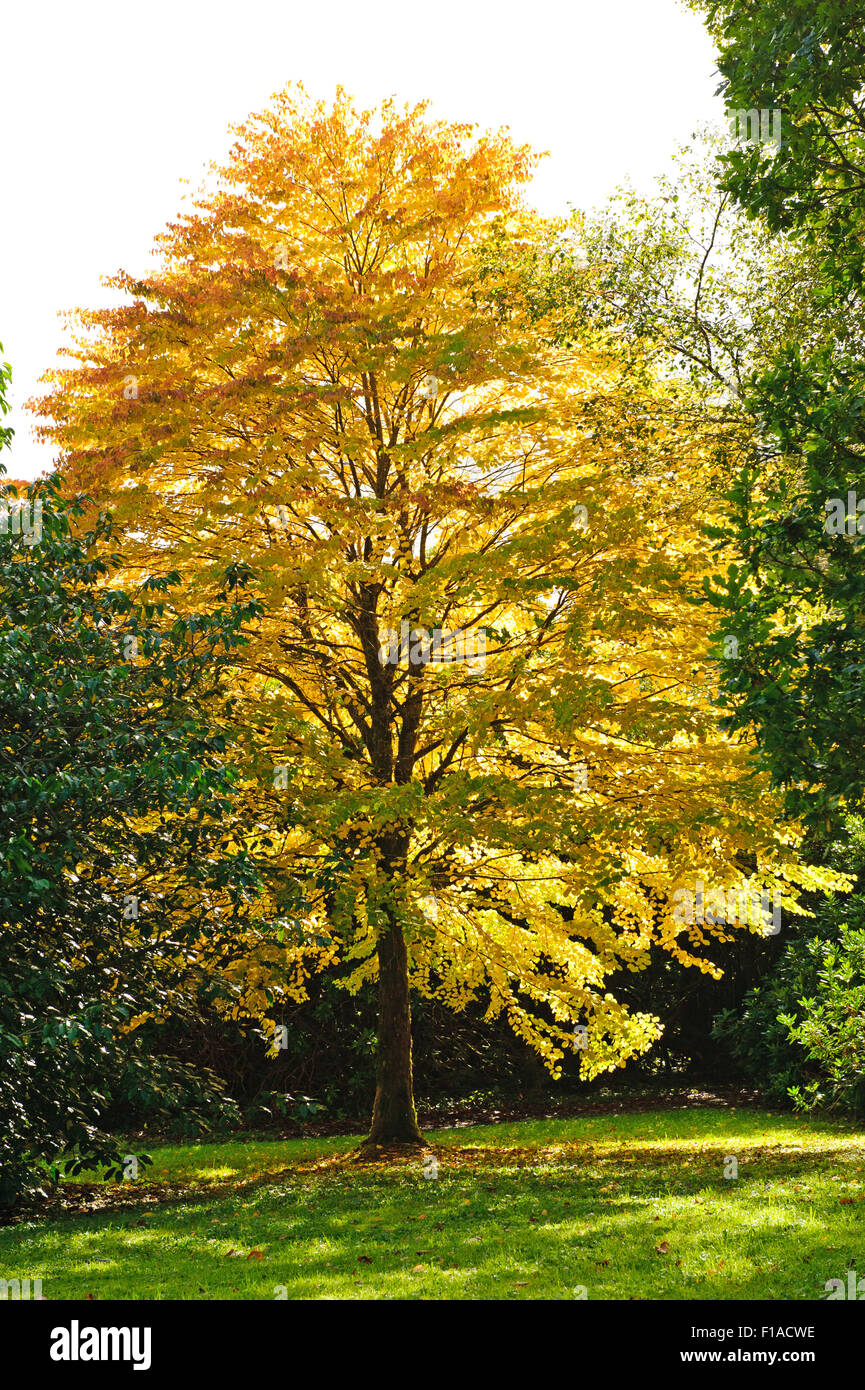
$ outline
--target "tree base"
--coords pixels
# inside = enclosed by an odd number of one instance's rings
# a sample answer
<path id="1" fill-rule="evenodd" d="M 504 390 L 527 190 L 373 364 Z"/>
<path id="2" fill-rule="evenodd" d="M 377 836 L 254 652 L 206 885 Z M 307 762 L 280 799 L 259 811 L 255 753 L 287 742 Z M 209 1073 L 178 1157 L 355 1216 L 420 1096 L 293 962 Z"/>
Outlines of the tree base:
<path id="1" fill-rule="evenodd" d="M 391 1163 L 403 1161 L 417 1161 L 420 1157 L 435 1150 L 424 1138 L 408 1140 L 393 1140 L 386 1142 L 379 1142 L 367 1138 L 346 1156 L 349 1162 L 358 1164 L 380 1162 Z"/>

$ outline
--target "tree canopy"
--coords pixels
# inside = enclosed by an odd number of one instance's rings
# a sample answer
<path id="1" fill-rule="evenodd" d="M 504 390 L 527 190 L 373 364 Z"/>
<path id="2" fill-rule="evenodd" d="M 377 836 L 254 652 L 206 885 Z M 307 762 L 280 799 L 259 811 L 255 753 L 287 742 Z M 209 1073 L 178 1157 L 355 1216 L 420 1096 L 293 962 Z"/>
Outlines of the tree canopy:
<path id="1" fill-rule="evenodd" d="M 268 857 L 269 903 L 283 939 L 348 969 L 348 988 L 378 976 L 380 995 L 378 1086 L 371 1140 L 416 1139 L 411 1083 L 410 987 L 459 1007 L 478 996 L 556 1069 L 565 1050 L 581 1049 L 584 1076 L 620 1065 L 658 1037 L 658 1019 L 627 1010 L 606 987 L 614 970 L 643 968 L 655 943 L 680 962 L 712 971 L 705 946 L 732 927 L 767 930 L 747 905 L 760 891 L 794 903 L 797 885 L 836 881 L 798 862 L 795 827 L 779 828 L 766 774 L 750 767 L 748 746 L 720 732 L 709 692 L 722 651 L 698 594 L 713 564 L 702 530 L 718 509 L 717 436 L 689 389 L 647 369 L 633 377 L 613 348 L 560 343 L 525 301 L 512 260 L 490 261 L 490 238 L 524 243 L 543 232 L 518 197 L 533 157 L 506 137 L 428 120 L 423 107 L 356 112 L 342 92 L 329 108 L 290 90 L 238 130 L 229 162 L 160 239 L 161 268 L 149 278 L 115 277 L 131 303 L 80 315 L 79 366 L 53 374 L 49 430 L 73 481 L 113 508 L 128 577 L 176 567 L 184 605 L 207 604 L 228 570 L 258 606 L 233 665 L 233 713 L 245 753 L 243 848 Z M 685 918 L 678 909 L 699 881 L 740 906 Z"/>

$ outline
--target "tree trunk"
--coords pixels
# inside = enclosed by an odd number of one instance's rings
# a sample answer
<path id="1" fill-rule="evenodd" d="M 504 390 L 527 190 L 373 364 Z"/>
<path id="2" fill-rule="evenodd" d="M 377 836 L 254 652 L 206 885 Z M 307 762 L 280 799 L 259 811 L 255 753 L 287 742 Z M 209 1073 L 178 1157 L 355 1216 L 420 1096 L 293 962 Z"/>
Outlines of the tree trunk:
<path id="1" fill-rule="evenodd" d="M 415 1111 L 413 1092 L 410 1003 L 407 951 L 400 924 L 390 913 L 390 927 L 378 940 L 379 980 L 379 1003 L 377 1081 L 371 1128 L 365 1144 L 423 1143 Z"/>

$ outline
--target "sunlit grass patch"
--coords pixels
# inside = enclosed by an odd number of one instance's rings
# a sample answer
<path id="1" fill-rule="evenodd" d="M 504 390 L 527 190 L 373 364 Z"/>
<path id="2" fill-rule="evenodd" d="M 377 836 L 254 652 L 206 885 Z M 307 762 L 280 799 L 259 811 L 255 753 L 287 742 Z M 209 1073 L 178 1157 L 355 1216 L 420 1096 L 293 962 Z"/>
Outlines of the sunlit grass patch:
<path id="1" fill-rule="evenodd" d="M 848 1125 L 745 1109 L 695 1109 L 529 1121 L 437 1131 L 429 1136 L 438 1176 L 425 1178 L 423 1158 L 358 1167 L 337 1161 L 357 1142 L 350 1137 L 278 1141 L 269 1138 L 154 1147 L 146 1181 L 177 1189 L 177 1201 L 0 1229 L 0 1277 L 42 1276 L 45 1297 L 156 1299 L 526 1298 L 587 1299 L 809 1299 L 824 1296 L 825 1282 L 856 1266 L 865 1273 L 865 1134 Z M 735 1157 L 738 1176 L 724 1177 Z"/>

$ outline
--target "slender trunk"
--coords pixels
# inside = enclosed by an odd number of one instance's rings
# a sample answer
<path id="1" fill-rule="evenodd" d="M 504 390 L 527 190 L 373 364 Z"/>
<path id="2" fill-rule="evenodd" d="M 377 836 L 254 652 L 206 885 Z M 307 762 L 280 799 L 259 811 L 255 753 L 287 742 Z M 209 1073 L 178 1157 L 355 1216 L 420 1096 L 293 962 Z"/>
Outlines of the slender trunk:
<path id="1" fill-rule="evenodd" d="M 379 999 L 377 1082 L 371 1126 L 365 1145 L 423 1144 L 416 1116 L 413 1092 L 410 1002 L 407 948 L 400 923 L 397 888 L 405 876 L 410 827 L 403 824 L 383 835 L 380 842 L 382 878 L 391 899 L 384 907 L 388 924 L 378 939 Z M 358 629 L 365 655 L 370 682 L 372 710 L 368 747 L 375 777 L 380 786 L 406 785 L 411 779 L 422 706 L 424 663 L 409 664 L 409 692 L 403 701 L 403 713 L 394 762 L 393 738 L 394 728 L 393 688 L 396 667 L 383 665 L 379 659 L 380 637 L 376 616 L 376 591 L 370 585 L 362 589 Z M 379 475 L 382 488 L 387 470 Z"/>
<path id="2" fill-rule="evenodd" d="M 390 915 L 390 926 L 378 940 L 379 982 L 379 1003 L 377 1083 L 371 1128 L 366 1144 L 422 1143 L 415 1110 L 413 1092 L 410 1004 L 407 950 L 400 924 L 394 915 Z"/>

